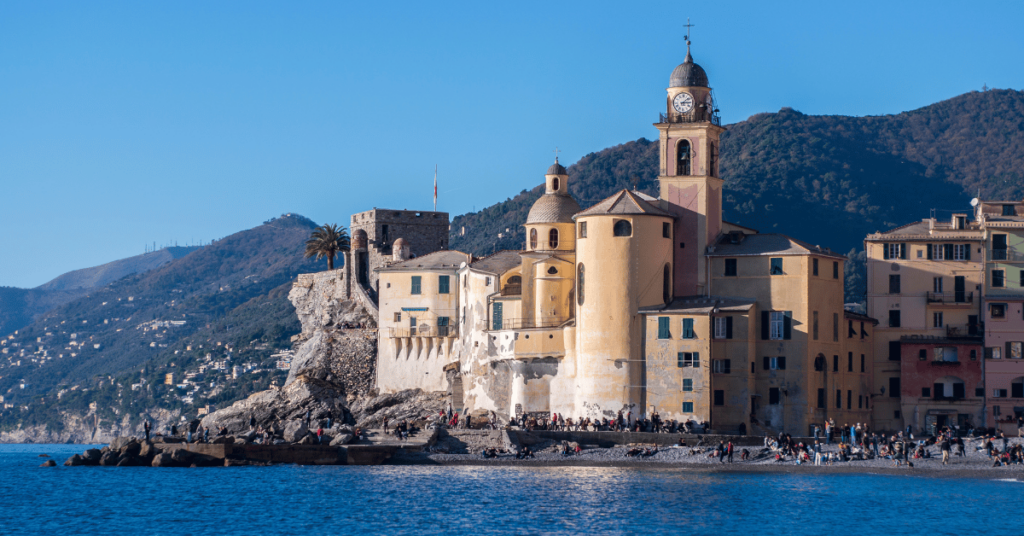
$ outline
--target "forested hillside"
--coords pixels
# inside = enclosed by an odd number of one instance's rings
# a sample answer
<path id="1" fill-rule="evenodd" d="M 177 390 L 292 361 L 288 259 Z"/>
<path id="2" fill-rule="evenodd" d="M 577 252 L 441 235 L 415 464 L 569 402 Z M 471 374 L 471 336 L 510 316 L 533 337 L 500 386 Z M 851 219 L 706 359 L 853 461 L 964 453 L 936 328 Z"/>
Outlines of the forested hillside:
<path id="1" fill-rule="evenodd" d="M 722 138 L 721 173 L 726 182 L 724 216 L 727 220 L 767 232 L 780 232 L 842 253 L 861 248 L 864 235 L 928 217 L 934 208 L 938 218 L 948 218 L 953 210 L 968 211 L 968 201 L 980 191 L 983 198 L 1019 198 L 1024 196 L 1024 92 L 1009 90 L 974 92 L 906 113 L 872 117 L 809 116 L 791 109 L 756 115 L 730 126 Z M 584 208 L 637 181 L 640 191 L 656 195 L 658 143 L 642 139 L 586 155 L 569 167 L 570 191 Z M 501 249 L 520 249 L 523 243 L 522 225 L 533 202 L 542 194 L 543 169 L 539 169 L 535 180 L 541 185 L 496 205 L 452 219 L 451 248 L 483 255 Z M 847 297 L 855 297 L 864 291 L 854 289 Z"/>

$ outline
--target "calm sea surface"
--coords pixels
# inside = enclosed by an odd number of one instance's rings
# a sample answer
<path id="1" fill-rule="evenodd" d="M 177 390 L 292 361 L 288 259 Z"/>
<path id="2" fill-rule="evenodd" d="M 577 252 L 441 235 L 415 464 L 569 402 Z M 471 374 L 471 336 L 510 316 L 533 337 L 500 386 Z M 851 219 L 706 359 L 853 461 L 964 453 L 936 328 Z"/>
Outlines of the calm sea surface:
<path id="1" fill-rule="evenodd" d="M 692 474 L 683 469 L 437 467 L 310 467 L 290 466 L 184 469 L 56 467 L 40 469 L 38 454 L 47 453 L 59 464 L 84 446 L 48 445 L 0 445 L 0 534 L 214 534 L 218 535 L 295 534 L 652 534 L 868 534 L 1023 534 L 1019 509 L 1024 490 L 1019 482 L 859 475 Z"/>

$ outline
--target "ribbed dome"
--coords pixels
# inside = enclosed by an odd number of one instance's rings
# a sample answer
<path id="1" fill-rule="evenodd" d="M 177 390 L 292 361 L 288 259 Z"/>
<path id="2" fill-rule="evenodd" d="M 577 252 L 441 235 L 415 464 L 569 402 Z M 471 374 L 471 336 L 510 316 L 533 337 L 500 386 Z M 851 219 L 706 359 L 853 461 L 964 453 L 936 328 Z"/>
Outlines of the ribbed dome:
<path id="1" fill-rule="evenodd" d="M 399 247 L 408 246 L 410 245 L 408 241 L 406 239 L 402 238 L 398 238 L 393 244 L 394 247 Z"/>
<path id="2" fill-rule="evenodd" d="M 669 87 L 710 87 L 706 73 L 700 66 L 694 63 L 689 51 L 683 63 L 677 66 L 673 71 L 670 77 L 670 83 Z"/>
<path id="3" fill-rule="evenodd" d="M 525 224 L 548 223 L 573 223 L 572 216 L 581 210 L 578 204 L 570 195 L 545 194 L 535 202 L 530 211 Z"/>
<path id="4" fill-rule="evenodd" d="M 567 171 L 565 167 L 559 164 L 557 158 L 556 159 L 555 163 L 549 167 L 546 173 L 548 175 L 567 175 Z"/>

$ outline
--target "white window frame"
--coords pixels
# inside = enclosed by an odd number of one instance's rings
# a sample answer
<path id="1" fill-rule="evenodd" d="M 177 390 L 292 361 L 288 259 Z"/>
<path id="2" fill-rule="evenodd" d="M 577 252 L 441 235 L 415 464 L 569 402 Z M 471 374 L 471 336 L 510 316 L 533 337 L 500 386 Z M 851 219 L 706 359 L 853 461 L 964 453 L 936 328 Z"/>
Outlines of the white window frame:
<path id="1" fill-rule="evenodd" d="M 933 312 L 933 328 L 941 328 L 944 326 L 943 319 L 943 312 Z"/>
<path id="2" fill-rule="evenodd" d="M 940 294 L 943 293 L 943 277 L 933 277 L 933 292 Z"/>
<path id="3" fill-rule="evenodd" d="M 713 338 L 718 339 L 725 339 L 727 336 L 727 321 L 726 317 L 714 317 L 714 333 Z"/>
<path id="4" fill-rule="evenodd" d="M 929 247 L 932 247 L 932 260 L 946 260 L 944 257 L 944 244 L 934 244 Z"/>
<path id="5" fill-rule="evenodd" d="M 695 366 L 693 356 L 694 352 L 681 352 L 685 355 L 682 360 L 682 368 L 692 368 Z M 698 354 L 698 367 L 699 365 L 699 352 Z"/>
<path id="6" fill-rule="evenodd" d="M 890 260 L 895 259 L 900 259 L 900 243 L 889 243 L 884 245 L 888 250 L 888 257 Z"/>
<path id="7" fill-rule="evenodd" d="M 784 312 L 778 311 L 773 311 L 769 313 L 770 323 L 770 340 L 784 340 L 784 321 L 785 316 Z"/>
<path id="8" fill-rule="evenodd" d="M 971 245 L 959 244 L 955 244 L 953 247 L 953 261 L 962 261 L 966 260 L 966 253 L 967 249 Z"/>
<path id="9" fill-rule="evenodd" d="M 713 361 L 713 373 L 724 374 L 725 366 L 725 360 L 717 359 Z"/>
<path id="10" fill-rule="evenodd" d="M 779 370 L 778 365 L 778 357 L 770 357 L 769 368 L 769 370 Z"/>
<path id="11" fill-rule="evenodd" d="M 993 389 L 993 398 L 1008 398 L 1008 390 L 1006 389 Z"/>

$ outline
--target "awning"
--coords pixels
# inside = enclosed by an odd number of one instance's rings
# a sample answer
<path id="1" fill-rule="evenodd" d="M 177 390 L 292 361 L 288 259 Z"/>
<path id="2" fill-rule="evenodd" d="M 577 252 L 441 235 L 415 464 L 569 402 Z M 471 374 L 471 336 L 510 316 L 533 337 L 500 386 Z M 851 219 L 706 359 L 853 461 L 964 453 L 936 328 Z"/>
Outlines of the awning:
<path id="1" fill-rule="evenodd" d="M 428 308 L 424 307 L 404 307 L 403 306 L 402 311 L 407 312 L 424 312 L 428 310 Z"/>

